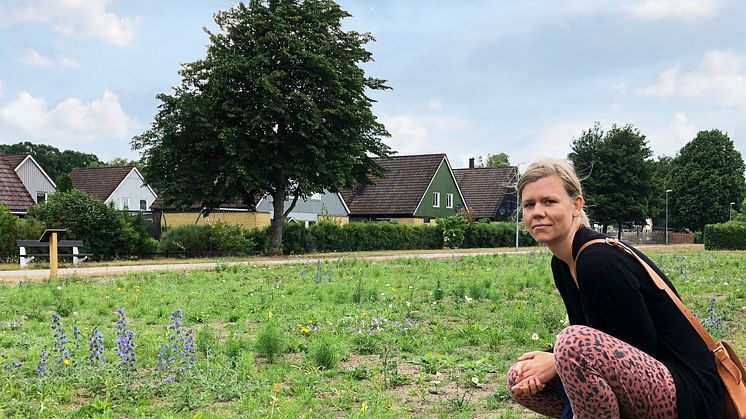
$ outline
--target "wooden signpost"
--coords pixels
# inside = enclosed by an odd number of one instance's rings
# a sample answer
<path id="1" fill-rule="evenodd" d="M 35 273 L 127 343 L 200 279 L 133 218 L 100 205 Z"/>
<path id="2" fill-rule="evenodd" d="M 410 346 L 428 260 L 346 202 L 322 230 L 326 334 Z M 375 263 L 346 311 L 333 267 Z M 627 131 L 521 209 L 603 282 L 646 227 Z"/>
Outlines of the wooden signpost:
<path id="1" fill-rule="evenodd" d="M 39 240 L 41 242 L 49 242 L 49 250 L 50 272 L 50 280 L 56 279 L 58 270 L 58 240 L 63 239 L 66 233 L 66 229 L 46 229 Z"/>

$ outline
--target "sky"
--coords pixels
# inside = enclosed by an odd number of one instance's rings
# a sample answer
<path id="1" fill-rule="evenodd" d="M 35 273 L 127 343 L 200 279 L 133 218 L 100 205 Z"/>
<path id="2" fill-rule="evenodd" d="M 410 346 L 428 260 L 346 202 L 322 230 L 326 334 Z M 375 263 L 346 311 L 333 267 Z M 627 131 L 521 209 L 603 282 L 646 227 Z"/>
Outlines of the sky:
<path id="1" fill-rule="evenodd" d="M 446 153 L 453 167 L 466 167 L 469 158 L 504 152 L 521 167 L 542 157 L 565 158 L 573 140 L 597 121 L 604 127 L 631 124 L 645 136 L 655 156 L 673 156 L 701 130 L 718 129 L 728 134 L 741 154 L 746 157 L 746 8 L 742 0 L 545 0 L 472 0 L 465 2 L 438 0 L 340 0 L 339 4 L 353 16 L 344 20 L 345 29 L 371 33 L 377 40 L 367 45 L 375 61 L 363 65 L 368 75 L 387 80 L 391 90 L 372 93 L 375 114 L 393 136 L 384 141 L 400 154 Z M 157 93 L 168 93 L 180 83 L 179 64 L 204 58 L 208 41 L 203 26 L 216 31 L 213 14 L 236 3 L 228 0 L 0 0 L 0 144 L 28 141 L 94 154 L 104 161 L 119 157 L 135 160 L 140 155 L 131 149 L 131 138 L 150 128 L 159 103 Z"/>

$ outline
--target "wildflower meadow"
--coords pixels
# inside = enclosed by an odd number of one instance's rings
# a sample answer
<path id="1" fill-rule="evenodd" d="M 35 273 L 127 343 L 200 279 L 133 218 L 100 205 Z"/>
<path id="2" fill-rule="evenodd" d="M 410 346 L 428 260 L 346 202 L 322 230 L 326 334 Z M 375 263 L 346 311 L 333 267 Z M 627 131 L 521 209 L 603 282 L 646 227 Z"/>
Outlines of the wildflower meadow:
<path id="1" fill-rule="evenodd" d="M 488 255 L 436 260 L 402 259 L 386 262 L 347 260 L 283 266 L 251 266 L 221 265 L 211 271 L 148 273 L 115 278 L 68 279 L 0 287 L 0 415 L 11 417 L 255 417 L 260 418 L 397 417 L 530 417 L 511 401 L 505 389 L 505 375 L 512 361 L 526 351 L 547 348 L 567 322 L 559 295 L 554 289 L 546 251 L 520 255 Z M 651 258 L 667 272 L 687 303 L 716 337 L 728 339 L 742 356 L 746 347 L 746 256 L 743 252 L 651 253 Z"/>

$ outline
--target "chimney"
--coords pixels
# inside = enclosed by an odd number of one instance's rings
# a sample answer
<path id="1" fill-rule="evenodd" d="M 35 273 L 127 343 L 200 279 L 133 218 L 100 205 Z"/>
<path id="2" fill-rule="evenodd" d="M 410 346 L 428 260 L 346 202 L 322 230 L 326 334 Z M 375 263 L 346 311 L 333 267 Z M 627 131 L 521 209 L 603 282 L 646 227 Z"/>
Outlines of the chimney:
<path id="1" fill-rule="evenodd" d="M 469 168 L 471 169 L 475 168 L 475 159 L 473 158 L 469 158 Z"/>

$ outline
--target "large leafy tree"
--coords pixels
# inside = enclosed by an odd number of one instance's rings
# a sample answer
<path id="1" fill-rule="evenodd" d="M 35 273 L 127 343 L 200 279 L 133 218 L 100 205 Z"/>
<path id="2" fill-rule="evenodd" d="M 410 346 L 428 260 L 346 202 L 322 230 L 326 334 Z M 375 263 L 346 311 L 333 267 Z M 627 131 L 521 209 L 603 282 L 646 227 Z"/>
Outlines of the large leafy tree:
<path id="1" fill-rule="evenodd" d="M 591 219 L 596 222 L 603 225 L 605 231 L 609 225 L 617 225 L 620 233 L 623 224 L 644 224 L 650 209 L 650 198 L 653 191 L 651 177 L 653 172 L 652 153 L 644 136 L 635 128 L 630 125 L 619 127 L 615 125 L 606 133 L 598 122 L 592 128 L 582 133 L 580 137 L 573 141 L 572 150 L 568 157 L 583 180 L 584 192 Z"/>
<path id="2" fill-rule="evenodd" d="M 744 177 L 744 160 L 727 134 L 717 130 L 700 131 L 694 139 L 685 145 L 671 163 L 670 178 L 672 192 L 670 197 L 669 210 L 673 225 L 685 227 L 701 231 L 706 224 L 728 221 L 731 202 L 735 202 L 737 207 L 744 198 L 746 189 Z"/>
<path id="3" fill-rule="evenodd" d="M 61 174 L 69 174 L 74 168 L 91 167 L 96 167 L 103 164 L 96 155 L 70 150 L 61 151 L 57 148 L 49 145 L 26 142 L 21 142 L 16 144 L 8 145 L 0 144 L 0 151 L 6 154 L 25 153 L 30 153 L 49 176 L 54 179 Z"/>
<path id="4" fill-rule="evenodd" d="M 277 255 L 281 250 L 283 221 L 299 199 L 324 190 L 334 190 L 369 183 L 368 174 L 383 175 L 383 169 L 372 160 L 376 156 L 389 156 L 390 150 L 381 140 L 389 134 L 372 113 L 372 99 L 367 96 L 368 91 L 388 89 L 383 80 L 366 76 L 361 64 L 373 59 L 363 46 L 374 38 L 370 35 L 341 29 L 341 20 L 350 15 L 331 0 L 254 0 L 214 15 L 220 32 L 207 32 L 211 41 L 204 59 L 185 64 L 180 72 L 182 81 L 172 95 L 158 95 L 162 102 L 151 129 L 133 140 L 134 148 L 143 150 L 146 178 L 159 192 L 165 203 L 183 206 L 199 203 L 207 214 L 221 203 L 240 201 L 252 208 L 256 196 L 269 194 L 274 204 L 270 251 Z M 294 199 L 287 209 L 283 203 L 288 196 Z"/>

